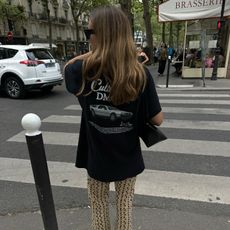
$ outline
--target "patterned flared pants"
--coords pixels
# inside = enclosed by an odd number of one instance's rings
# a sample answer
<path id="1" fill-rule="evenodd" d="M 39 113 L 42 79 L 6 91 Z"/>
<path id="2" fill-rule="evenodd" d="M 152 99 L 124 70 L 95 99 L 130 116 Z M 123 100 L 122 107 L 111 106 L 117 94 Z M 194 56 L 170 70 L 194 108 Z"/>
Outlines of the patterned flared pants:
<path id="1" fill-rule="evenodd" d="M 88 193 L 91 206 L 92 214 L 92 230 L 111 230 L 109 212 L 109 182 L 102 182 L 94 179 L 88 176 Z M 136 177 L 132 177 L 124 180 L 115 182 L 116 198 L 117 217 L 115 230 L 132 230 L 132 206 L 134 194 L 134 188 L 136 180 Z"/>

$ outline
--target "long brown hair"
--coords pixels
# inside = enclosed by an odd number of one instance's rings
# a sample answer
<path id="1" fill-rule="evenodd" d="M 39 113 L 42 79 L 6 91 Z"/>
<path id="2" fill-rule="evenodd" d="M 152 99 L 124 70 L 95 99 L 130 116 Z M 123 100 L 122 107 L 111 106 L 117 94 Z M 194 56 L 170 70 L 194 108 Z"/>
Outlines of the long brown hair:
<path id="1" fill-rule="evenodd" d="M 83 82 L 81 92 L 83 91 L 86 81 L 91 81 L 99 79 L 103 74 L 109 82 L 111 89 L 109 95 L 109 99 L 115 105 L 123 104 L 136 99 L 138 95 L 145 85 L 146 81 L 145 72 L 143 66 L 138 62 L 137 58 L 136 47 L 133 40 L 130 24 L 128 19 L 121 9 L 115 6 L 104 6 L 94 10 L 90 15 L 90 19 L 92 23 L 96 38 L 96 44 L 91 55 L 83 61 Z M 93 71 L 94 75 L 89 76 Z"/>

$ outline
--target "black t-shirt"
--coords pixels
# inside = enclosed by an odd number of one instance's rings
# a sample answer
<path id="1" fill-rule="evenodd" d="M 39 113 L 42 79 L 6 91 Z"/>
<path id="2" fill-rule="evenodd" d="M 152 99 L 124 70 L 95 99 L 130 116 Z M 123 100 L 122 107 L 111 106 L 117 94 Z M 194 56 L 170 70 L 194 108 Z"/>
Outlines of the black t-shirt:
<path id="1" fill-rule="evenodd" d="M 139 128 L 141 124 L 140 120 L 141 114 L 140 112 L 143 105 L 147 108 L 147 117 L 150 119 L 161 111 L 161 108 L 152 77 L 146 68 L 147 83 L 145 89 L 135 101 L 123 104 L 115 107 L 108 99 L 110 86 L 103 77 L 97 80 L 86 83 L 85 92 L 91 92 L 87 96 L 79 95 L 78 99 L 82 109 L 82 116 L 76 161 L 76 166 L 82 168 L 86 168 L 90 177 L 100 181 L 110 182 L 124 179 L 135 176 L 144 170 L 144 165 L 138 133 Z M 82 80 L 82 61 L 78 61 L 65 67 L 65 77 L 66 87 L 69 92 L 76 95 L 80 88 Z"/>

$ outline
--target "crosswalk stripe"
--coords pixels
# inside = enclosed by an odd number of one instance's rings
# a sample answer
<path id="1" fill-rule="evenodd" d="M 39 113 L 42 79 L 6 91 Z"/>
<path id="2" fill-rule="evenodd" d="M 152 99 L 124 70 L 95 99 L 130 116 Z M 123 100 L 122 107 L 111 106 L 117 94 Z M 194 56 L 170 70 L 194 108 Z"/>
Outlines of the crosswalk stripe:
<path id="1" fill-rule="evenodd" d="M 186 84 L 182 85 L 181 84 L 179 85 L 173 85 L 169 84 L 168 87 L 169 88 L 192 88 L 195 86 L 193 84 L 189 84 L 185 85 Z M 166 85 L 156 84 L 157 88 L 166 88 Z"/>
<path id="2" fill-rule="evenodd" d="M 171 198 L 198 201 L 211 203 L 230 204 L 230 177 L 206 175 L 202 175 L 183 173 L 163 171 L 153 170 L 146 170 L 138 176 L 135 190 L 135 194 L 151 196 Z M 69 187 L 86 188 L 86 179 L 87 175 L 85 169 L 79 169 L 75 168 L 73 163 L 55 162 L 48 161 L 48 165 L 50 178 L 52 186 L 62 186 Z M 0 167 L 1 169 L 0 180 L 27 183 L 34 183 L 34 181 L 30 161 L 22 159 L 0 158 Z M 111 186 L 111 190 L 114 190 L 114 186 Z"/>
<path id="3" fill-rule="evenodd" d="M 179 100 L 169 99 L 160 99 L 161 104 L 162 103 L 177 104 L 203 104 L 220 105 L 230 105 L 230 100 L 201 100 L 197 99 L 189 100 L 177 99 Z"/>
<path id="4" fill-rule="evenodd" d="M 229 115 L 230 113 L 230 109 L 219 109 L 215 107 L 216 108 L 184 108 L 176 106 L 176 104 L 208 104 L 210 105 L 223 104 L 229 105 L 230 103 L 230 101 L 226 101 L 226 99 L 224 102 L 218 101 L 217 102 L 210 100 L 180 100 L 164 99 L 160 99 L 161 104 L 162 103 L 173 104 L 174 106 L 172 107 L 162 106 L 164 112 L 179 113 L 192 113 L 211 114 L 218 114 Z M 67 107 L 66 106 L 65 110 L 81 110 L 81 107 L 78 105 L 71 105 Z"/>
<path id="5" fill-rule="evenodd" d="M 168 113 L 175 113 L 180 114 L 178 113 L 200 114 L 206 114 L 223 115 L 230 115 L 230 109 L 212 108 L 187 108 L 177 107 L 173 106 L 175 107 L 163 107 L 163 112 Z"/>
<path id="6" fill-rule="evenodd" d="M 64 108 L 64 110 L 82 110 L 81 106 L 78 104 L 73 104 L 75 105 L 70 105 Z"/>
<path id="7" fill-rule="evenodd" d="M 209 98 L 207 97 L 215 98 L 219 98 L 230 97 L 230 94 L 178 94 L 174 93 L 176 94 L 159 94 L 157 95 L 161 98 L 162 97 L 173 97 L 188 98 L 198 98 L 196 97 L 203 98 Z"/>
<path id="8" fill-rule="evenodd" d="M 167 128 L 182 129 L 189 129 L 208 130 L 221 130 L 230 131 L 230 122 L 226 122 L 222 121 L 219 122 L 215 121 L 199 121 L 183 120 L 179 120 L 165 119 L 161 127 Z"/>
<path id="9" fill-rule="evenodd" d="M 197 140 L 172 139 L 171 139 L 168 139 L 164 141 L 153 146 L 149 148 L 146 147 L 142 141 L 141 146 L 143 151 L 169 152 L 181 154 L 202 155 L 213 156 L 217 156 L 230 157 L 230 143 L 228 142 L 209 141 Z M 43 136 L 43 140 L 45 144 L 71 146 L 76 146 L 78 142 L 78 137 L 79 137 L 78 133 L 51 132 L 42 132 Z M 23 131 L 8 139 L 7 141 L 14 142 L 18 142 L 25 143 L 25 131 Z"/>
<path id="10" fill-rule="evenodd" d="M 66 123 L 79 124 L 81 121 L 81 116 L 77 116 L 61 115 L 52 115 L 42 120 L 42 122 L 57 123 Z"/>
<path id="11" fill-rule="evenodd" d="M 213 122 L 207 121 L 197 121 L 183 120 L 179 120 L 165 119 L 161 127 L 167 128 L 184 129 L 190 129 L 209 130 L 223 130 L 230 131 L 230 122 L 226 122 L 220 121 L 222 122 L 212 121 Z M 56 115 L 52 115 L 42 120 L 42 122 L 59 123 L 66 123 L 79 124 L 81 120 L 81 116 L 70 116 Z"/>

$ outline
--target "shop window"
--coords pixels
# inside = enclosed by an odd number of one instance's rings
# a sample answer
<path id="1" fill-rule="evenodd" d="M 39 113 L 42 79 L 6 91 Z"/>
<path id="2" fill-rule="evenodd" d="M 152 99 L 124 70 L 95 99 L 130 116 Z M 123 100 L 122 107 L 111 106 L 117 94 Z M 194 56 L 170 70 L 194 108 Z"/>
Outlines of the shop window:
<path id="1" fill-rule="evenodd" d="M 201 37 L 200 35 L 188 35 L 187 38 L 186 42 L 186 46 L 184 58 L 184 66 L 186 66 L 190 68 L 200 68 L 202 64 L 201 55 L 201 47 L 200 43 Z"/>
<path id="2" fill-rule="evenodd" d="M 203 63 L 202 62 L 202 55 L 201 42 L 202 36 L 201 38 L 201 34 L 205 29 L 205 38 L 204 45 L 205 43 L 204 52 L 204 60 L 206 68 L 213 68 L 215 57 L 215 55 L 217 48 L 218 31 L 216 25 L 216 19 L 210 19 L 208 20 L 202 21 L 202 23 L 197 22 L 193 24 L 191 22 L 191 28 L 188 27 L 188 32 L 186 38 L 186 42 L 185 46 L 186 46 L 184 58 L 184 66 L 187 68 L 201 68 Z M 225 61 L 227 53 L 227 43 L 229 34 L 225 32 L 228 31 L 227 30 L 226 25 L 223 29 L 221 36 L 221 43 L 218 49 L 219 56 L 218 63 L 218 67 L 225 67 Z"/>

